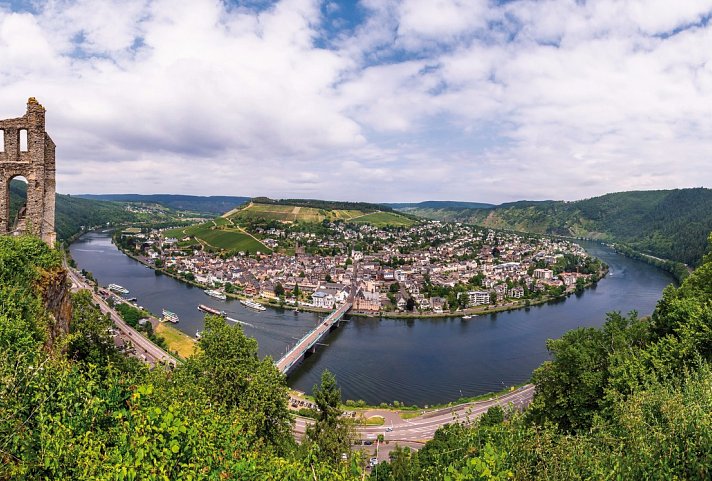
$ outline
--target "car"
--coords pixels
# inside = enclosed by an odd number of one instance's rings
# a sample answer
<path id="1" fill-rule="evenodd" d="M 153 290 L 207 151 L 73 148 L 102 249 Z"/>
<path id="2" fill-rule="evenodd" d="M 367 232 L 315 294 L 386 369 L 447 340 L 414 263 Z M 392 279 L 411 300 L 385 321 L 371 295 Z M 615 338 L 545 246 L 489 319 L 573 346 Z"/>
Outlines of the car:
<path id="1" fill-rule="evenodd" d="M 370 457 L 369 464 L 370 466 L 375 467 L 378 463 L 378 459 L 376 457 L 372 457 L 371 459 Z"/>
<path id="2" fill-rule="evenodd" d="M 370 440 L 364 440 L 363 443 L 363 445 L 371 445 L 374 443 Z"/>
<path id="3" fill-rule="evenodd" d="M 386 432 L 391 432 L 393 431 L 393 427 L 387 427 L 386 430 Z"/>

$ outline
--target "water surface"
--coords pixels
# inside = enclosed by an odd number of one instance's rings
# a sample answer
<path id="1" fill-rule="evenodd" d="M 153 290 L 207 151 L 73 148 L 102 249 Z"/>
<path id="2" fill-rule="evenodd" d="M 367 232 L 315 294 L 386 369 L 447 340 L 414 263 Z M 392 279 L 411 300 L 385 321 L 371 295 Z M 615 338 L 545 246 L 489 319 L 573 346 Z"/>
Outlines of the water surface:
<path id="1" fill-rule="evenodd" d="M 336 376 L 344 399 L 362 399 L 372 404 L 397 400 L 421 405 L 452 401 L 461 396 L 478 395 L 527 381 L 536 367 L 547 358 L 546 339 L 559 337 L 568 330 L 581 326 L 600 326 L 605 320 L 606 312 L 637 310 L 642 316 L 651 314 L 664 287 L 674 281 L 666 272 L 639 261 L 624 257 L 597 243 L 581 242 L 588 252 L 600 258 L 610 266 L 610 274 L 596 286 L 566 300 L 515 311 L 479 316 L 466 321 L 456 318 L 436 318 L 409 320 L 354 318 L 332 332 L 315 354 L 308 357 L 287 379 L 291 387 L 309 392 L 318 381 L 323 369 L 330 369 Z M 110 232 L 85 234 L 69 248 L 79 267 L 92 272 L 102 285 L 117 283 L 127 288 L 140 304 L 157 315 L 165 308 L 179 314 L 180 322 L 177 327 L 192 336 L 203 327 L 203 314 L 196 309 L 200 303 L 226 311 L 230 317 L 251 323 L 255 327 L 244 327 L 246 333 L 259 341 L 260 356 L 270 355 L 276 358 L 320 320 L 318 314 L 271 309 L 258 313 L 245 308 L 235 300 L 222 301 L 209 297 L 200 289 L 186 285 L 168 276 L 160 275 L 121 253 L 111 242 Z"/>

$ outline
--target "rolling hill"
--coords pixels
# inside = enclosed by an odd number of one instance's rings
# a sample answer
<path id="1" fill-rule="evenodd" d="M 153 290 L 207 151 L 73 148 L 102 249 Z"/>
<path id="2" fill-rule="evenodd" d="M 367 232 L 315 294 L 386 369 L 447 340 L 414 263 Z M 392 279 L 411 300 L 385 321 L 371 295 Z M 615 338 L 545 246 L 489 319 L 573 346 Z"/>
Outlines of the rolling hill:
<path id="1" fill-rule="evenodd" d="M 706 248 L 707 237 L 712 229 L 712 190 L 703 188 L 667 190 L 620 192 L 573 202 L 555 201 L 523 201 L 504 204 L 487 209 L 454 207 L 407 208 L 406 212 L 423 217 L 440 220 L 465 222 L 489 227 L 536 233 L 582 237 L 624 243 L 636 250 L 653 256 L 685 263 L 691 265 L 699 265 Z"/>
<path id="2" fill-rule="evenodd" d="M 413 225 L 417 221 L 413 216 L 396 212 L 389 208 L 371 204 L 298 199 L 273 200 L 263 197 L 253 199 L 248 203 L 230 210 L 219 217 L 207 222 L 165 231 L 164 236 L 180 239 L 191 238 L 190 242 L 198 242 L 207 248 L 230 251 L 271 252 L 270 248 L 262 243 L 260 239 L 249 232 L 258 232 L 257 227 L 263 227 L 274 222 L 288 224 L 298 223 L 303 224 L 318 224 L 324 221 L 340 221 L 373 225 L 377 227 L 391 226 L 398 227 Z"/>
<path id="3" fill-rule="evenodd" d="M 450 208 L 455 209 L 463 208 L 484 209 L 495 207 L 495 204 L 474 202 L 454 201 L 424 201 L 417 203 L 384 203 L 385 206 L 395 209 L 405 211 L 412 209 L 446 209 Z"/>
<path id="4" fill-rule="evenodd" d="M 413 224 L 417 221 L 411 216 L 402 214 L 394 211 L 390 208 L 372 204 L 360 203 L 334 202 L 311 200 L 288 200 L 274 201 L 264 198 L 255 198 L 251 202 L 224 215 L 236 222 L 250 222 L 259 220 L 287 222 L 319 223 L 325 221 L 339 221 L 365 223 L 380 227 L 385 226 L 408 226 Z"/>
<path id="5" fill-rule="evenodd" d="M 86 199 L 120 202 L 124 202 L 158 204 L 176 210 L 188 211 L 213 215 L 218 215 L 244 203 L 250 199 L 249 197 L 229 196 L 202 196 L 182 195 L 160 194 L 144 195 L 138 194 L 84 194 L 77 196 Z"/>

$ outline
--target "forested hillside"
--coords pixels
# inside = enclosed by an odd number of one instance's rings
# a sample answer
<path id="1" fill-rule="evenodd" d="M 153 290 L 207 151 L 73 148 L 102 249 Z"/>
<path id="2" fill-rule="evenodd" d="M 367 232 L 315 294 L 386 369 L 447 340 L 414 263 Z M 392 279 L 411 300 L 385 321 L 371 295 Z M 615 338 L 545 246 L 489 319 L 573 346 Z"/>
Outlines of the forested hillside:
<path id="1" fill-rule="evenodd" d="M 160 194 L 143 195 L 139 194 L 84 194 L 77 196 L 82 198 L 115 202 L 123 202 L 157 204 L 176 210 L 196 212 L 206 214 L 218 215 L 228 211 L 240 205 L 249 200 L 249 197 L 227 196 L 203 196 Z"/>
<path id="2" fill-rule="evenodd" d="M 683 262 L 689 265 L 698 265 L 705 251 L 707 235 L 712 229 L 712 190 L 702 188 L 614 193 L 598 197 L 572 202 L 553 201 L 531 202 L 526 201 L 503 204 L 490 209 L 457 208 L 447 207 L 407 209 L 408 212 L 428 218 L 472 223 L 490 227 L 538 233 L 585 237 L 624 243 L 638 251 L 658 257 Z"/>
<path id="3" fill-rule="evenodd" d="M 55 209 L 55 228 L 58 240 L 65 240 L 80 232 L 82 225 L 87 227 L 103 225 L 108 222 L 113 224 L 138 220 L 137 216 L 125 209 L 123 205 L 116 203 L 85 199 L 67 195 L 57 194 Z M 14 219 L 18 209 L 25 200 L 27 184 L 17 180 L 12 180 L 10 187 L 10 197 L 11 211 L 10 218 Z"/>

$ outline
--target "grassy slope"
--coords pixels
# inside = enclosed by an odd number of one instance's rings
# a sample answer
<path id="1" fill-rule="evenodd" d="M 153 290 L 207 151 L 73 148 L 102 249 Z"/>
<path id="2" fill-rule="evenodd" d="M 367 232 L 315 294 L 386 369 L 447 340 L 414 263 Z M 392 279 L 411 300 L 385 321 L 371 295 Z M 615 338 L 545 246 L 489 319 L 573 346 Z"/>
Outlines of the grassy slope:
<path id="1" fill-rule="evenodd" d="M 502 205 L 492 209 L 416 209 L 408 211 L 424 217 L 452 221 L 462 221 L 490 227 L 549 234 L 581 236 L 626 243 L 638 250 L 651 255 L 697 265 L 705 251 L 707 235 L 712 229 L 712 190 L 699 188 L 661 191 L 647 191 L 615 193 L 574 202 L 545 201 L 541 202 L 519 202 Z"/>
<path id="2" fill-rule="evenodd" d="M 414 220 L 395 213 L 387 212 L 378 212 L 369 214 L 353 219 L 352 222 L 357 223 L 369 224 L 377 227 L 392 226 L 410 226 L 414 224 Z"/>
<path id="3" fill-rule="evenodd" d="M 254 202 L 230 216 L 235 221 L 256 219 L 275 220 L 285 222 L 294 222 L 317 223 L 325 220 L 332 221 L 342 220 L 348 222 L 366 223 L 378 226 L 391 225 L 412 225 L 415 221 L 397 213 L 389 212 L 370 212 L 354 209 L 321 209 L 312 207 L 278 204 L 269 204 Z"/>
<path id="4" fill-rule="evenodd" d="M 213 221 L 201 224 L 197 224 L 184 228 L 179 228 L 168 230 L 163 234 L 167 237 L 181 238 L 187 236 L 193 237 L 209 245 L 218 249 L 257 252 L 270 252 L 270 249 L 260 242 L 231 224 L 229 220 L 218 218 Z"/>

